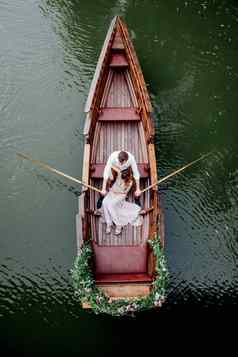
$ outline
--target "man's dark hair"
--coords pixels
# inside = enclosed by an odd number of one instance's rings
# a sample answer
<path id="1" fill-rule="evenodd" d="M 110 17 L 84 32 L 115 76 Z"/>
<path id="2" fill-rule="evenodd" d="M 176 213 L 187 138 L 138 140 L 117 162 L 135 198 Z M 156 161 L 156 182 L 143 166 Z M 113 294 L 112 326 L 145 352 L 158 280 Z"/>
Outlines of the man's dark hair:
<path id="1" fill-rule="evenodd" d="M 121 162 L 129 160 L 128 159 L 128 153 L 124 151 L 120 151 L 118 155 L 118 160 Z"/>

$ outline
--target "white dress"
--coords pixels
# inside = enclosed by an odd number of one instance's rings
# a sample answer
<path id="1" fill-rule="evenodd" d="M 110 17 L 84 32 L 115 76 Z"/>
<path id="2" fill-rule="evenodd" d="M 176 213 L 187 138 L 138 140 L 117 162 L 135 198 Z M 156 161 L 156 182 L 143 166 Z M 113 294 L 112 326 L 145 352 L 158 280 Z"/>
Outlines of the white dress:
<path id="1" fill-rule="evenodd" d="M 121 174 L 118 173 L 117 179 L 103 200 L 102 205 L 102 214 L 101 221 L 107 223 L 107 225 L 112 225 L 113 222 L 117 226 L 126 226 L 128 223 L 134 226 L 138 226 L 142 225 L 143 217 L 138 213 L 141 211 L 141 207 L 134 203 L 126 201 L 126 196 L 132 185 L 132 181 L 127 187 L 124 182 L 121 178 Z"/>

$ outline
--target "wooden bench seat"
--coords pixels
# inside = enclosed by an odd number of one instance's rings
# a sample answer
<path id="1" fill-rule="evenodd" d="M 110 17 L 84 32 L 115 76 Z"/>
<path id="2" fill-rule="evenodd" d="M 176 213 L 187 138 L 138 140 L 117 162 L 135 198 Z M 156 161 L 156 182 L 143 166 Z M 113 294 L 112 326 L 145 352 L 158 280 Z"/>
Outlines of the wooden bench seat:
<path id="1" fill-rule="evenodd" d="M 101 121 L 138 121 L 140 120 L 140 116 L 137 112 L 135 108 L 131 107 L 126 107 L 122 108 L 102 108 L 100 111 L 99 117 L 98 120 Z"/>
<path id="2" fill-rule="evenodd" d="M 147 268 L 148 248 L 146 243 L 140 245 L 132 246 L 100 246 L 93 241 L 92 243 L 94 255 L 93 256 L 94 265 L 95 269 L 94 270 L 97 277 L 101 274 L 128 274 L 128 276 L 131 274 L 147 274 Z"/>
<path id="3" fill-rule="evenodd" d="M 111 67 L 128 67 L 128 63 L 124 54 L 120 52 L 116 52 L 118 53 L 112 53 L 111 57 L 110 66 Z"/>
<path id="4" fill-rule="evenodd" d="M 103 178 L 103 174 L 105 166 L 105 164 L 91 164 L 90 169 L 90 174 L 91 178 Z M 139 163 L 137 165 L 140 175 L 141 178 L 148 178 L 149 176 L 149 164 L 145 163 Z"/>

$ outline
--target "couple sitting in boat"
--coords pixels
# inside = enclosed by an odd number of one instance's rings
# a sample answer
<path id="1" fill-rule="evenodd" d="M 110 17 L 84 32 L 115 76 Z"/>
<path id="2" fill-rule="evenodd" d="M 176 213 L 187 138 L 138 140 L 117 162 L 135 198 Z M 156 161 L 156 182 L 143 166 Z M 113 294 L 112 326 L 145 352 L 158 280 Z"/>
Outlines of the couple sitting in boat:
<path id="1" fill-rule="evenodd" d="M 143 219 L 141 213 L 143 212 L 140 206 L 134 203 L 128 202 L 126 200 L 127 195 L 132 187 L 135 186 L 134 196 L 138 199 L 141 194 L 139 182 L 140 176 L 134 156 L 130 153 L 126 151 L 114 151 L 109 157 L 104 170 L 102 191 L 100 195 L 105 196 L 102 203 L 102 221 L 106 222 L 106 233 L 110 235 L 113 222 L 116 226 L 115 233 L 117 235 L 121 234 L 122 227 L 127 225 L 128 223 L 137 226 L 141 225 Z M 110 187 L 108 194 L 107 191 L 107 187 Z"/>

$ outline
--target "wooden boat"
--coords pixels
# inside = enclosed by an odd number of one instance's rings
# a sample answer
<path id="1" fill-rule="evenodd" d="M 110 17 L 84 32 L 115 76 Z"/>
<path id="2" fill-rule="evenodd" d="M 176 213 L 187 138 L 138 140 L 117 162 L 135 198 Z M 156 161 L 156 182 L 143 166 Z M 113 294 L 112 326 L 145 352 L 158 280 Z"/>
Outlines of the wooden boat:
<path id="1" fill-rule="evenodd" d="M 83 182 L 101 189 L 103 178 L 103 171 L 109 155 L 116 150 L 125 150 L 130 152 L 135 156 L 140 173 L 140 187 L 144 188 L 157 182 L 157 172 L 154 142 L 154 127 L 151 117 L 152 108 L 147 89 L 139 63 L 125 23 L 120 17 L 115 17 L 111 23 L 98 62 L 85 107 L 86 117 L 85 121 L 84 134 L 85 139 L 82 178 Z M 141 227 L 126 226 L 120 236 L 105 233 L 105 225 L 101 223 L 99 217 L 95 212 L 99 193 L 87 188 L 79 198 L 79 211 L 76 217 L 77 246 L 79 255 L 81 246 L 91 237 L 93 252 L 93 272 L 96 283 L 111 299 L 132 298 L 148 295 L 155 275 L 155 257 L 147 241 L 154 238 L 158 229 L 162 245 L 164 240 L 163 216 L 158 203 L 157 185 L 154 188 L 143 193 L 140 198 L 143 207 L 146 213 Z M 132 193 L 128 199 L 133 201 Z M 90 306 L 84 303 L 85 308 Z"/>

